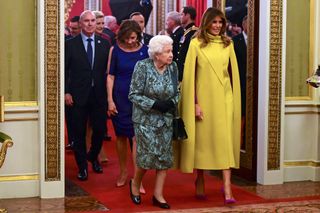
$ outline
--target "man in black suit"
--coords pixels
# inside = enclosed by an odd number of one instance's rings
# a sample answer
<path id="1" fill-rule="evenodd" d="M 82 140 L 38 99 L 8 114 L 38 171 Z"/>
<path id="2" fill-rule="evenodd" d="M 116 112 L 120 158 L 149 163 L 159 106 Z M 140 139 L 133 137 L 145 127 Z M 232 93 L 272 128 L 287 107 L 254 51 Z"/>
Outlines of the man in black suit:
<path id="1" fill-rule="evenodd" d="M 79 23 L 80 16 L 79 18 L 79 16 L 75 16 L 71 18 L 69 24 L 68 28 L 69 28 L 70 33 L 69 35 L 65 35 L 65 40 L 71 39 L 72 38 L 76 36 L 80 33 L 81 29 Z"/>
<path id="2" fill-rule="evenodd" d="M 72 128 L 72 124 L 71 119 L 72 121 L 71 107 L 65 105 L 65 117 L 68 135 L 68 144 L 66 145 L 66 149 L 68 150 L 72 150 L 74 141 L 73 136 L 74 134 Z M 75 37 L 75 36 L 79 35 L 79 34 L 81 30 L 79 22 L 80 17 L 79 16 L 75 16 L 70 19 L 69 26 L 70 33 L 69 35 L 65 35 L 65 41 Z"/>
<path id="3" fill-rule="evenodd" d="M 112 46 L 113 44 L 114 46 L 116 39 L 116 33 L 115 33 L 118 28 L 117 21 L 116 17 L 109 15 L 104 17 L 104 26 L 103 33 L 107 35 L 110 38 L 108 39 Z"/>
<path id="4" fill-rule="evenodd" d="M 181 26 L 180 13 L 176 12 L 177 11 L 172 11 L 167 14 L 166 25 L 166 30 L 167 32 L 173 40 L 173 45 L 172 43 L 173 49 L 172 51 L 173 55 L 173 61 L 177 61 L 179 46 L 179 44 L 180 40 L 184 33 L 184 29 Z"/>
<path id="5" fill-rule="evenodd" d="M 143 15 L 139 12 L 135 12 L 130 15 L 130 19 L 131 19 L 137 22 L 139 25 L 141 29 L 142 33 L 142 38 L 141 42 L 146 45 L 149 45 L 149 42 L 153 36 L 144 32 L 145 28 L 145 19 Z"/>
<path id="6" fill-rule="evenodd" d="M 78 36 L 66 41 L 65 48 L 65 99 L 66 105 L 71 106 L 74 135 L 74 145 L 73 149 L 75 154 L 76 161 L 79 169 L 78 180 L 87 180 L 88 176 L 88 169 L 87 160 L 92 163 L 92 168 L 94 172 L 99 173 L 103 172 L 102 168 L 98 160 L 98 155 L 101 149 L 104 135 L 106 131 L 106 111 L 107 107 L 106 92 L 106 73 L 108 57 L 110 46 L 108 42 L 100 37 L 94 34 L 96 26 L 96 22 L 95 15 L 90 11 L 84 11 L 80 17 L 81 32 Z M 90 120 L 93 132 L 91 146 L 89 152 L 86 151 L 86 127 L 89 118 Z"/>
<path id="7" fill-rule="evenodd" d="M 240 27 L 242 23 L 241 22 L 246 15 L 247 15 L 248 5 L 248 0 L 226 0 L 225 7 L 226 14 L 226 18 L 232 23 L 238 25 L 236 26 Z"/>
<path id="8" fill-rule="evenodd" d="M 183 78 L 183 73 L 185 60 L 189 46 L 191 39 L 192 38 L 194 34 L 198 29 L 195 25 L 196 11 L 195 7 L 190 6 L 186 6 L 182 8 L 181 15 L 181 23 L 184 29 L 184 33 L 179 42 L 179 47 L 177 59 L 176 61 L 178 66 L 179 74 L 179 81 L 181 82 Z"/>
<path id="9" fill-rule="evenodd" d="M 242 21 L 242 26 L 243 30 L 242 33 L 238 34 L 237 36 L 233 37 L 234 47 L 235 52 L 237 60 L 239 71 L 240 80 L 241 92 L 241 109 L 242 107 L 241 115 L 242 119 L 241 128 L 242 137 L 241 142 L 242 146 L 245 143 L 243 143 L 245 135 L 244 127 L 245 125 L 246 105 L 246 95 L 247 65 L 247 16 L 245 16 Z"/>

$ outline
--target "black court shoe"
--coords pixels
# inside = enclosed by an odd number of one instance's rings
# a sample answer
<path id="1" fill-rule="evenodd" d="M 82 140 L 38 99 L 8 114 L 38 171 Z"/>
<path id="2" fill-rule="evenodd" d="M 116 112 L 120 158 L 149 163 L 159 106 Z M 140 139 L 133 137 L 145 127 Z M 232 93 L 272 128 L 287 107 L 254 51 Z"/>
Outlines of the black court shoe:
<path id="1" fill-rule="evenodd" d="M 170 209 L 170 205 L 167 203 L 162 203 L 155 198 L 155 196 L 153 196 L 152 201 L 153 205 L 156 206 L 157 206 L 164 209 Z"/>
<path id="2" fill-rule="evenodd" d="M 134 204 L 138 205 L 141 204 L 141 196 L 139 195 L 134 195 L 132 192 L 132 180 L 129 181 L 130 194 L 131 200 L 132 200 Z"/>
<path id="3" fill-rule="evenodd" d="M 103 171 L 102 167 L 99 162 L 100 161 L 96 160 L 91 162 L 92 164 L 92 168 L 95 173 L 103 173 Z"/>
<path id="4" fill-rule="evenodd" d="M 88 179 L 88 173 L 87 169 L 80 169 L 78 174 L 77 177 L 79 180 L 84 181 Z"/>

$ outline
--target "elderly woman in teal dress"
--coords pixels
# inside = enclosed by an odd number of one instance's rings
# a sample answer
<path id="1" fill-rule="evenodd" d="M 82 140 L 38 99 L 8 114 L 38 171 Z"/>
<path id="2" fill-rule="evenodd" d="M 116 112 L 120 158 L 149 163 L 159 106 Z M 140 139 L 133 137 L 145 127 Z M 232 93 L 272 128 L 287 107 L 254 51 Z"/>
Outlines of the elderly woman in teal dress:
<path id="1" fill-rule="evenodd" d="M 134 177 L 130 182 L 130 194 L 132 201 L 136 204 L 141 204 L 141 199 L 139 189 L 142 179 L 147 170 L 156 169 L 156 175 L 154 195 L 152 201 L 154 205 L 163 208 L 170 208 L 163 196 L 163 188 L 167 172 L 167 169 L 171 168 L 173 164 L 172 135 L 172 125 L 173 113 L 175 106 L 178 102 L 179 93 L 177 91 L 177 78 L 178 72 L 177 65 L 172 60 L 172 39 L 164 35 L 159 35 L 152 38 L 150 41 L 148 50 L 150 58 L 138 62 L 135 67 L 130 87 L 129 98 L 133 103 L 133 116 L 132 116 L 137 145 L 137 164 L 138 168 L 135 173 Z"/>

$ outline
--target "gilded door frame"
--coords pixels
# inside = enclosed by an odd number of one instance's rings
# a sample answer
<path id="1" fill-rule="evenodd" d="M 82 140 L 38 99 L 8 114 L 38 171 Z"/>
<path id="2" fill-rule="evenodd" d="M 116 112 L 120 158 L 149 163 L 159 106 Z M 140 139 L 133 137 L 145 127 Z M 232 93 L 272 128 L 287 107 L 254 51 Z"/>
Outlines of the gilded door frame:
<path id="1" fill-rule="evenodd" d="M 246 125 L 245 129 L 246 133 L 245 142 L 246 143 L 245 150 L 242 150 L 240 154 L 240 165 L 244 170 L 243 175 L 251 179 L 256 179 L 256 171 L 257 135 L 257 119 L 256 115 L 257 107 L 257 89 L 258 71 L 258 67 L 256 63 L 259 59 L 258 54 L 258 42 L 257 42 L 259 38 L 258 33 L 258 17 L 255 17 L 258 11 L 256 11 L 257 5 L 257 1 L 253 0 L 248 0 L 248 23 L 247 56 L 247 74 L 246 97 Z M 225 0 L 215 0 L 213 3 L 214 6 L 224 11 L 225 4 Z M 253 170 L 253 174 L 248 174 Z"/>

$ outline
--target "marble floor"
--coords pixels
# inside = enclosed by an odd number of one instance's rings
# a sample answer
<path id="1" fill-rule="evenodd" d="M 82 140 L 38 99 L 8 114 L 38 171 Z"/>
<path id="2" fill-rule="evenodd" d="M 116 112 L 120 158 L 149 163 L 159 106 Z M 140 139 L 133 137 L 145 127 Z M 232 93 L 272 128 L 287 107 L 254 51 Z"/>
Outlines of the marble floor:
<path id="1" fill-rule="evenodd" d="M 106 207 L 79 187 L 66 179 L 66 197 L 63 199 L 46 199 L 34 198 L 12 199 L 0 199 L 0 213 L 6 212 L 11 213 L 48 213 L 75 212 L 108 211 L 107 207 Z M 233 183 L 239 187 L 243 188 L 264 198 L 269 199 L 304 198 L 309 197 L 320 196 L 320 182 L 313 182 L 309 181 L 285 183 L 280 185 L 271 185 L 265 186 L 243 180 L 239 178 L 234 178 Z M 303 199 L 299 202 L 282 202 L 278 204 L 272 203 L 236 206 L 234 209 L 219 207 L 213 208 L 182 210 L 175 210 L 171 212 L 252 212 L 280 212 L 277 210 L 281 209 L 281 212 L 320 212 L 320 199 L 311 199 L 309 200 Z M 291 206 L 296 203 L 295 209 L 303 208 L 308 208 L 308 209 L 296 211 L 288 206 Z M 258 209 L 262 211 L 255 211 Z"/>

